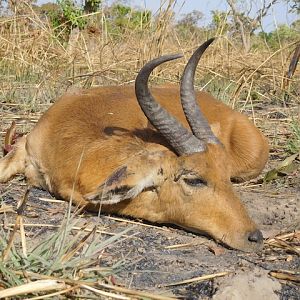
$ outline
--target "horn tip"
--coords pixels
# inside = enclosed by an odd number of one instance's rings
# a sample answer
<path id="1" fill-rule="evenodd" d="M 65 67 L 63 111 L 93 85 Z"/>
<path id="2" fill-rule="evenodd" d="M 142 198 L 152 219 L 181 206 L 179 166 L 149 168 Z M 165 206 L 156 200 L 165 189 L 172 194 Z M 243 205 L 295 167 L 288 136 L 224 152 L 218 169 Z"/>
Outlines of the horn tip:
<path id="1" fill-rule="evenodd" d="M 213 42 L 219 38 L 217 37 L 213 37 L 209 39 L 205 42 L 208 44 L 209 45 Z"/>

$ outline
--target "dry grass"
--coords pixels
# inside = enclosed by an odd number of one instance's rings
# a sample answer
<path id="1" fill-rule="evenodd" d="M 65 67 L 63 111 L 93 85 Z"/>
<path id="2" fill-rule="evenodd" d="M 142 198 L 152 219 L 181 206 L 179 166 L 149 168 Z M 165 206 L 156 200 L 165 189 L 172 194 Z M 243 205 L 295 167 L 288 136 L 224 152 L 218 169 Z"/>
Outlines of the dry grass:
<path id="1" fill-rule="evenodd" d="M 56 97 L 70 88 L 79 87 L 86 88 L 97 85 L 117 85 L 132 84 L 138 71 L 145 61 L 163 54 L 180 52 L 185 54 L 184 59 L 162 66 L 152 77 L 153 84 L 168 83 L 178 83 L 183 68 L 192 50 L 213 33 L 202 32 L 185 37 L 174 28 L 171 17 L 172 1 L 167 10 L 159 12 L 154 23 L 143 31 L 128 29 L 121 36 L 115 37 L 104 26 L 102 32 L 96 25 L 84 31 L 73 30 L 68 42 L 62 42 L 57 36 L 57 31 L 44 19 L 39 16 L 28 6 L 21 15 L 0 18 L 0 85 L 1 89 L 0 100 L 1 105 L 0 116 L 3 121 L 2 126 L 7 128 L 11 119 L 17 119 L 17 123 L 26 131 L 36 122 L 40 113 L 46 110 Z M 259 126 L 264 125 L 266 119 L 272 119 L 275 110 L 284 113 L 288 123 L 299 114 L 295 107 L 299 105 L 299 69 L 287 86 L 285 77 L 297 40 L 289 44 L 284 44 L 274 52 L 262 44 L 260 48 L 245 54 L 237 42 L 221 36 L 207 52 L 198 68 L 196 87 L 205 89 L 233 107 L 249 114 Z M 102 11 L 89 17 L 91 24 L 106 20 Z M 273 109 L 261 117 L 257 111 L 267 106 Z M 280 132 L 285 129 L 278 128 Z"/>
<path id="2" fill-rule="evenodd" d="M 118 85 L 133 84 L 136 74 L 145 61 L 163 54 L 180 52 L 185 54 L 184 59 L 167 64 L 154 73 L 152 77 L 153 84 L 170 83 L 178 84 L 184 66 L 192 50 L 208 37 L 208 33 L 193 34 L 187 39 L 182 37 L 175 29 L 172 23 L 171 13 L 173 1 L 169 3 L 168 10 L 159 12 L 154 23 L 143 31 L 133 30 L 125 30 L 122 36 L 114 37 L 106 29 L 98 30 L 73 31 L 68 42 L 63 43 L 48 22 L 40 17 L 29 7 L 20 15 L 14 15 L 0 18 L 0 101 L 1 135 L 8 128 L 12 120 L 16 121 L 19 130 L 26 132 L 36 123 L 41 113 L 46 110 L 57 97 L 70 88 L 79 87 L 87 88 L 98 85 Z M 291 124 L 295 124 L 297 133 L 300 116 L 299 104 L 300 76 L 299 67 L 292 79 L 286 84 L 286 72 L 297 41 L 283 46 L 276 51 L 272 51 L 267 47 L 262 47 L 247 54 L 233 41 L 222 35 L 206 53 L 197 71 L 196 88 L 204 88 L 229 105 L 249 115 L 254 121 L 269 137 L 271 144 L 271 165 L 276 165 L 286 154 L 288 141 L 294 138 Z M 73 276 L 79 262 L 83 262 L 82 255 L 91 260 L 80 269 L 81 274 L 88 274 L 83 271 L 96 265 L 100 249 L 118 239 L 129 238 L 124 232 L 114 235 L 97 243 L 91 241 L 91 237 L 101 233 L 109 237 L 109 232 L 102 228 L 79 228 L 73 222 L 64 223 L 60 230 L 50 237 L 48 243 L 41 244 L 28 255 L 25 238 L 21 255 L 12 245 L 15 232 L 28 224 L 23 224 L 20 216 L 14 224 L 7 224 L 6 231 L 1 229 L 1 247 L 6 249 L 0 268 L 11 281 L 10 286 L 25 284 L 24 289 L 36 295 L 35 300 L 63 294 L 69 295 L 79 290 L 86 296 L 87 291 L 96 298 L 127 299 L 137 298 L 166 299 L 170 298 L 131 290 L 111 285 L 106 276 L 114 271 L 98 269 L 91 274 L 97 273 L 96 280 L 88 281 L 92 278 L 78 278 Z M 299 231 L 267 240 L 267 246 L 272 250 L 277 249 L 299 255 Z M 59 246 L 63 232 L 79 232 L 65 248 Z M 270 275 L 293 280 L 299 280 L 299 275 L 276 271 Z M 44 249 L 51 246 L 54 253 L 60 254 L 50 263 L 45 256 Z M 90 16 L 91 22 L 99 22 L 106 19 L 103 12 Z M 32 270 L 19 270 L 21 260 L 27 266 L 33 266 Z M 12 206 L 0 207 L 0 213 L 13 211 Z M 51 290 L 50 294 L 39 297 L 42 289 Z M 9 295 L 16 295 L 19 291 L 11 290 Z M 72 274 L 66 275 L 66 264 Z M 32 263 L 36 260 L 40 263 L 38 268 Z M 52 272 L 44 272 L 50 265 Z M 0 289 L 7 286 L 0 282 Z M 34 224 L 41 227 L 48 224 Z M 6 192 L 13 187 L 8 186 Z M 250 187 L 253 183 L 246 183 Z M 13 226 L 16 230 L 10 231 Z M 104 280 L 98 281 L 101 276 Z"/>

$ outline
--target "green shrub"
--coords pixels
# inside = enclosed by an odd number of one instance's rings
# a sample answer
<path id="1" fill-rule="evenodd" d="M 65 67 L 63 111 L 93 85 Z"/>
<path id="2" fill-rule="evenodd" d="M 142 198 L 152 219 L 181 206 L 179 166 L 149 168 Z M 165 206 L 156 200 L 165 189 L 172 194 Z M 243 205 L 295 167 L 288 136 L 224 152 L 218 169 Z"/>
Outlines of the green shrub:
<path id="1" fill-rule="evenodd" d="M 289 140 L 287 144 L 287 149 L 290 153 L 294 154 L 296 153 L 300 153 L 300 122 L 296 120 L 293 120 L 291 124 L 292 137 Z"/>

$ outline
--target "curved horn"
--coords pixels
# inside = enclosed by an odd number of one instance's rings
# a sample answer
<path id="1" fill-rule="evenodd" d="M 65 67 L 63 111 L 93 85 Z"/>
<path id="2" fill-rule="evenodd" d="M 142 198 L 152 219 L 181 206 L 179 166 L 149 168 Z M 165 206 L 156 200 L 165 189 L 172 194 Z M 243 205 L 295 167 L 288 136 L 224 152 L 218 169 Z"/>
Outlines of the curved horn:
<path id="1" fill-rule="evenodd" d="M 184 127 L 157 102 L 151 94 L 148 87 L 148 80 L 150 75 L 154 68 L 165 62 L 182 57 L 182 55 L 178 54 L 176 55 L 166 55 L 148 62 L 140 71 L 137 76 L 135 83 L 135 90 L 137 99 L 141 108 L 148 119 L 155 128 L 160 132 L 179 155 L 195 153 L 196 152 L 202 152 L 204 148 L 203 144 L 189 131 Z"/>
<path id="2" fill-rule="evenodd" d="M 213 133 L 207 120 L 201 111 L 197 103 L 195 90 L 194 89 L 194 80 L 196 68 L 200 59 L 202 55 L 208 47 L 214 40 L 213 37 L 202 44 L 194 53 L 189 60 L 184 70 L 181 80 L 180 90 L 181 100 L 182 106 L 187 120 L 191 128 L 194 135 L 200 140 L 206 143 L 210 143 L 217 144 L 221 142 L 218 139 Z"/>

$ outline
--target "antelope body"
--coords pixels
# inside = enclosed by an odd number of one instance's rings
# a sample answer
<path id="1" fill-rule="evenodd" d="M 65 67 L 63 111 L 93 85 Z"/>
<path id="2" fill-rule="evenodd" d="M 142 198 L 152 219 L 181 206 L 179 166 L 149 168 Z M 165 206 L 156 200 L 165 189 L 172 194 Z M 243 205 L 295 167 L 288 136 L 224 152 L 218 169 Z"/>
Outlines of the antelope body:
<path id="1" fill-rule="evenodd" d="M 266 140 L 256 127 L 243 115 L 231 109 L 204 92 L 194 92 L 193 85 L 195 70 L 200 57 L 213 40 L 212 38 L 199 47 L 188 62 L 183 75 L 180 89 L 175 87 L 153 88 L 150 93 L 147 84 L 148 78 L 152 70 L 161 63 L 180 57 L 179 55 L 166 56 L 153 60 L 144 66 L 137 77 L 135 89 L 131 87 L 100 87 L 62 96 L 41 118 L 31 133 L 19 139 L 12 151 L 0 160 L 0 182 L 5 182 L 17 173 L 24 173 L 29 184 L 46 189 L 56 196 L 93 210 L 98 210 L 100 206 L 102 211 L 131 216 L 161 223 L 173 223 L 192 231 L 203 232 L 234 248 L 246 251 L 256 251 L 262 247 L 262 235 L 248 215 L 240 200 L 233 191 L 231 179 L 245 180 L 256 177 L 264 167 L 268 156 L 268 146 Z"/>

